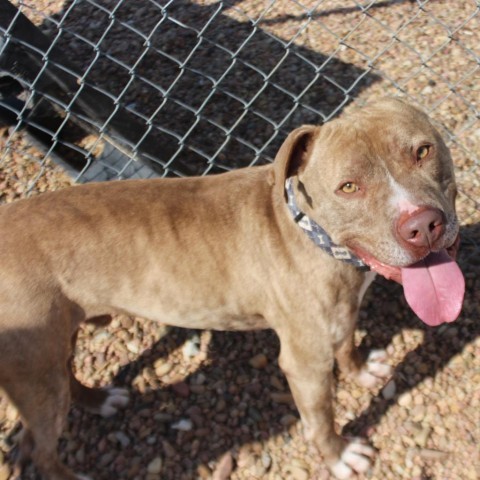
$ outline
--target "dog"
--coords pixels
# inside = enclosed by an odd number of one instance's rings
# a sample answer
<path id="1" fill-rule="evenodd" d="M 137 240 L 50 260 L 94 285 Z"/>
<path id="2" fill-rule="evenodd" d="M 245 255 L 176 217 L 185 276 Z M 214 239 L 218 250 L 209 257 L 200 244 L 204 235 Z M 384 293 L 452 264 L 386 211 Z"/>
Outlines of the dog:
<path id="1" fill-rule="evenodd" d="M 220 330 L 275 329 L 281 344 L 279 363 L 286 376 L 308 440 L 316 446 L 335 477 L 344 479 L 369 469 L 375 450 L 361 439 L 345 439 L 335 431 L 332 398 L 334 361 L 342 373 L 355 377 L 363 386 L 372 386 L 392 375 L 383 352 L 374 352 L 364 361 L 354 345 L 353 334 L 362 296 L 377 273 L 403 284 L 407 300 L 419 317 L 430 325 L 453 321 L 460 313 L 465 281 L 454 259 L 458 243 L 459 224 L 455 213 L 456 186 L 450 152 L 425 113 L 398 99 L 385 99 L 319 126 L 303 125 L 289 134 L 272 164 L 247 168 L 212 176 L 171 179 L 130 180 L 75 186 L 0 207 L 0 384 L 20 412 L 25 431 L 19 446 L 21 463 L 30 457 L 46 480 L 75 480 L 89 478 L 71 471 L 59 461 L 56 449 L 71 400 L 101 415 L 110 416 L 129 401 L 126 389 L 90 389 L 77 381 L 70 370 L 76 333 L 83 321 L 102 321 L 111 313 L 120 312 L 180 327 Z"/>

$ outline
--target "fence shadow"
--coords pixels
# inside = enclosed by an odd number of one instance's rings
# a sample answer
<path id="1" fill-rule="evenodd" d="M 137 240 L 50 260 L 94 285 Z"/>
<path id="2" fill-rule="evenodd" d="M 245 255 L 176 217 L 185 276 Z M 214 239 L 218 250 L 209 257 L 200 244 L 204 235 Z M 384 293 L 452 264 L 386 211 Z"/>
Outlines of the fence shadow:
<path id="1" fill-rule="evenodd" d="M 375 74 L 316 51 L 295 44 L 291 38 L 279 39 L 246 19 L 238 22 L 223 12 L 237 2 L 219 2 L 201 5 L 184 0 L 173 2 L 164 7 L 155 2 L 125 0 L 119 3 L 113 2 L 107 10 L 92 2 L 73 1 L 66 2 L 63 11 L 46 20 L 41 29 L 52 38 L 61 24 L 62 32 L 49 55 L 60 64 L 63 56 L 87 85 L 92 85 L 104 95 L 96 113 L 89 108 L 87 114 L 93 117 L 94 127 L 130 139 L 130 146 L 138 152 L 148 143 L 148 155 L 162 174 L 167 163 L 168 170 L 186 174 L 202 174 L 271 160 L 288 131 L 303 123 L 321 123 L 340 112 L 361 90 L 379 79 Z M 72 113 L 78 107 L 84 116 L 87 90 L 86 86 L 72 107 Z M 120 117 L 122 110 L 136 118 L 144 129 L 125 124 Z M 47 90 L 50 98 L 58 96 L 58 85 Z M 17 67 L 14 73 L 22 79 L 23 70 Z M 27 84 L 36 78 L 35 72 L 30 72 Z M 60 106 L 69 100 L 62 97 Z M 17 65 L 22 59 L 17 55 Z M 65 77 L 66 72 L 56 72 Z"/>

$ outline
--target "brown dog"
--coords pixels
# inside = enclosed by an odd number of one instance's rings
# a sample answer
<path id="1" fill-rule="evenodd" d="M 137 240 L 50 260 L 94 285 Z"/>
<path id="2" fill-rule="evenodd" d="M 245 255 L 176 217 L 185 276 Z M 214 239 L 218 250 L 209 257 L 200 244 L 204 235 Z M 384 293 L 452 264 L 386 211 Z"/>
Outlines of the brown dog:
<path id="1" fill-rule="evenodd" d="M 424 114 L 399 100 L 387 100 L 320 127 L 303 125 L 288 136 L 272 165 L 243 169 L 221 175 L 199 178 L 128 181 L 84 185 L 0 207 L 0 383 L 21 413 L 25 428 L 20 450 L 23 458 L 30 455 L 45 479 L 56 480 L 87 478 L 74 474 L 59 462 L 55 449 L 72 398 L 97 413 L 110 415 L 129 400 L 124 390 L 92 390 L 78 383 L 69 372 L 73 340 L 81 322 L 113 312 L 122 312 L 182 327 L 227 330 L 274 328 L 281 341 L 280 364 L 287 377 L 308 438 L 313 441 L 336 476 L 343 479 L 369 468 L 373 450 L 360 440 L 347 441 L 335 432 L 331 398 L 332 372 L 335 357 L 341 370 L 355 376 L 365 386 L 391 375 L 382 353 L 375 352 L 364 365 L 353 344 L 353 333 L 362 296 L 374 275 L 361 266 L 366 263 L 373 270 L 403 283 L 408 302 L 429 325 L 455 319 L 462 305 L 463 277 L 445 250 L 456 245 L 458 227 L 454 207 L 456 192 L 449 150 Z M 441 293 L 448 283 L 448 296 Z"/>

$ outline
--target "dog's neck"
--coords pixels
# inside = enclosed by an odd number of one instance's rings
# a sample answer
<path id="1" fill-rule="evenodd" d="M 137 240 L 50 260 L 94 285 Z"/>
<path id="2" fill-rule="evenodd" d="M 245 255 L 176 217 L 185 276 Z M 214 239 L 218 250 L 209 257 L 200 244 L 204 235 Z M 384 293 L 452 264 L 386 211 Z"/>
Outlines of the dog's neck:
<path id="1" fill-rule="evenodd" d="M 336 259 L 354 266 L 364 271 L 370 270 L 368 266 L 360 259 L 353 254 L 348 248 L 335 244 L 325 230 L 313 220 L 300 210 L 296 202 L 292 178 L 288 178 L 285 183 L 285 188 L 287 199 L 289 209 L 295 221 L 299 226 L 317 246 Z"/>

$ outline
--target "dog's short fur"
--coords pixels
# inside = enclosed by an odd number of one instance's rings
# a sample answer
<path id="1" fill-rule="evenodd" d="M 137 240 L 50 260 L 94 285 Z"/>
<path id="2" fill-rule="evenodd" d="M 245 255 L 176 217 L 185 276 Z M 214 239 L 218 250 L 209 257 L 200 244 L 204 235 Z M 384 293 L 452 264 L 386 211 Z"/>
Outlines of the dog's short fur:
<path id="1" fill-rule="evenodd" d="M 391 374 L 383 354 L 375 351 L 364 364 L 354 347 L 353 333 L 362 296 L 373 276 L 337 260 L 318 248 L 294 221 L 287 207 L 284 185 L 287 177 L 292 177 L 299 207 L 329 233 L 333 241 L 358 253 L 382 273 L 381 265 L 390 267 L 392 277 L 396 268 L 417 262 L 430 251 L 452 246 L 459 232 L 454 207 L 456 191 L 449 151 L 425 114 L 398 100 L 386 100 L 319 127 L 304 125 L 289 134 L 273 164 L 202 178 L 138 180 L 82 185 L 0 207 L 0 383 L 20 411 L 26 429 L 20 447 L 22 459 L 31 457 L 46 480 L 72 480 L 86 477 L 74 474 L 58 461 L 56 448 L 71 398 L 91 410 L 109 416 L 128 401 L 126 391 L 89 389 L 76 381 L 69 371 L 74 340 L 80 324 L 86 320 L 99 321 L 112 312 L 122 312 L 181 327 L 232 330 L 274 328 L 281 342 L 280 365 L 286 375 L 308 438 L 316 445 L 336 476 L 344 478 L 369 467 L 373 450 L 360 440 L 345 440 L 335 432 L 332 405 L 332 371 L 335 358 L 342 372 L 355 376 L 363 385 L 372 385 Z M 395 226 L 419 208 L 441 210 L 444 225 L 433 246 L 409 244 Z M 424 159 L 417 154 L 419 146 L 430 145 Z"/>

